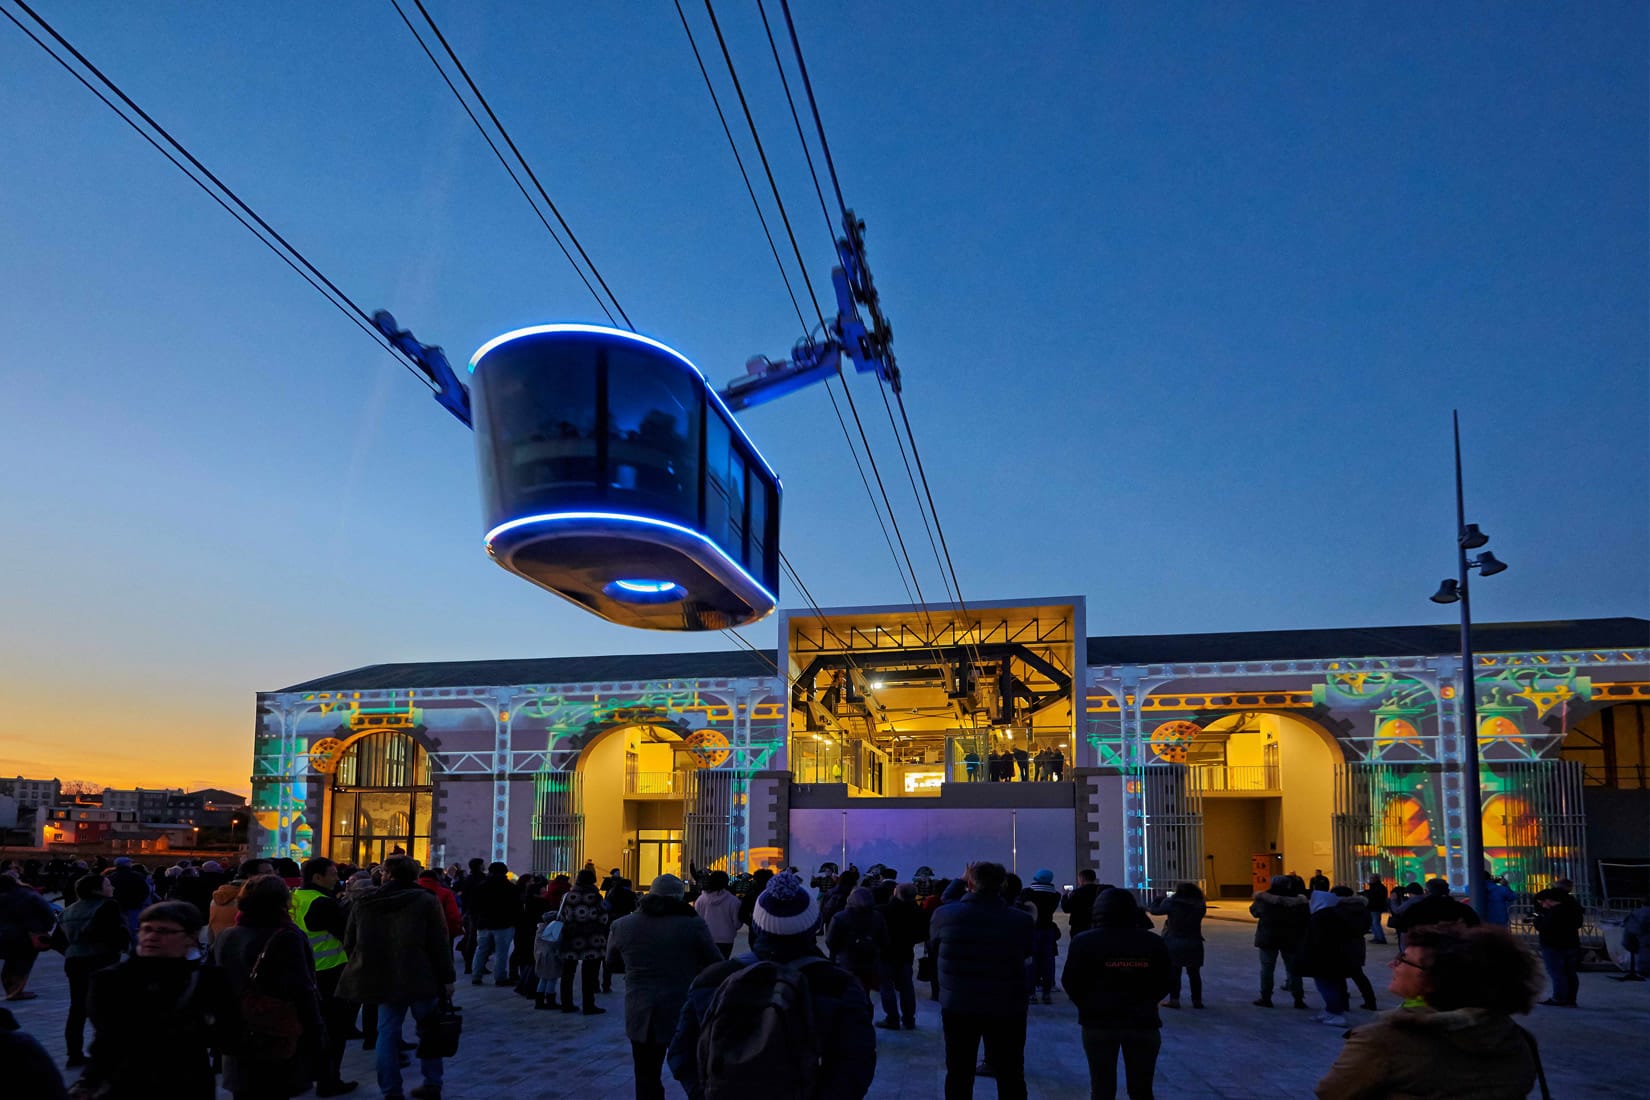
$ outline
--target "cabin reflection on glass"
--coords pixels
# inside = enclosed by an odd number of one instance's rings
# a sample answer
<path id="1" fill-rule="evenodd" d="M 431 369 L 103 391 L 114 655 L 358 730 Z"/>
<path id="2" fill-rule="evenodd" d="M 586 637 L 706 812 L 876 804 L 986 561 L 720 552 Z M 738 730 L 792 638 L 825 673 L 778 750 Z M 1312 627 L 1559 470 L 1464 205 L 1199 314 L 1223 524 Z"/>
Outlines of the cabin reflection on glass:
<path id="1" fill-rule="evenodd" d="M 664 344 L 629 332 L 588 325 L 545 325 L 510 332 L 484 345 L 471 360 L 488 552 L 502 567 L 617 624 L 663 630 L 719 630 L 758 621 L 776 606 L 780 481 L 692 362 Z"/>

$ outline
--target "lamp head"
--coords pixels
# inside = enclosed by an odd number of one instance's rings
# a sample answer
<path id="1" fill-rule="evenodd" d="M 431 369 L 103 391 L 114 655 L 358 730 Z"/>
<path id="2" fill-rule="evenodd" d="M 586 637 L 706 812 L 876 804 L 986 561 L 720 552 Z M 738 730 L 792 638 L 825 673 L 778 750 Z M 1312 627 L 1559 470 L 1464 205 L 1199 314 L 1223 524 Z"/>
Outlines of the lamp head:
<path id="1" fill-rule="evenodd" d="M 1486 577 L 1494 575 L 1506 570 L 1509 566 L 1495 558 L 1492 552 L 1486 551 L 1476 558 L 1472 565 L 1478 568 L 1481 576 Z"/>
<path id="2" fill-rule="evenodd" d="M 1441 583 L 1437 592 L 1430 597 L 1433 603 L 1446 604 L 1457 602 L 1460 598 L 1458 583 L 1456 579 L 1445 579 Z"/>
<path id="3" fill-rule="evenodd" d="M 1470 550 L 1480 548 L 1488 543 L 1489 537 L 1481 531 L 1477 524 L 1467 524 L 1462 527 L 1459 536 L 1459 544 L 1462 549 Z"/>

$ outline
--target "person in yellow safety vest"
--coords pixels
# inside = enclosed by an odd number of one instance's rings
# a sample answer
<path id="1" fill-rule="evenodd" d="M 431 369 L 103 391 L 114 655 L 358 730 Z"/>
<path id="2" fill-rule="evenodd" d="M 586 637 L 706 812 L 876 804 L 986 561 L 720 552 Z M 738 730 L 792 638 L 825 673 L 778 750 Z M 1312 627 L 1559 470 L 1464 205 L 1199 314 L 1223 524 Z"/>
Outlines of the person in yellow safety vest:
<path id="1" fill-rule="evenodd" d="M 326 1031 L 326 1048 L 318 1053 L 316 1096 L 321 1097 L 341 1096 L 357 1089 L 358 1082 L 341 1080 L 341 1061 L 356 1009 L 355 1005 L 336 996 L 337 987 L 347 959 L 343 946 L 345 915 L 336 898 L 339 875 L 336 865 L 324 856 L 306 860 L 301 869 L 302 885 L 292 894 L 292 916 L 295 923 L 308 937 L 315 960 L 316 979 Z"/>

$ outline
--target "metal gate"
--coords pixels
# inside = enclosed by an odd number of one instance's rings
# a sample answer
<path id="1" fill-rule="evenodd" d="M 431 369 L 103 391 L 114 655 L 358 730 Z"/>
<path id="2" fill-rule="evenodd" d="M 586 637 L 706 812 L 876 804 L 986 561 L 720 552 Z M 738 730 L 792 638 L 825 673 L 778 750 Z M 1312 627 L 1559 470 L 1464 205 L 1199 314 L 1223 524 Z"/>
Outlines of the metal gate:
<path id="1" fill-rule="evenodd" d="M 582 812 L 582 774 L 576 771 L 545 771 L 535 774 L 535 798 L 532 822 L 532 871 L 543 875 L 574 874 L 582 865 L 584 820 Z"/>
<path id="2" fill-rule="evenodd" d="M 1589 894 L 1581 765 L 1573 761 L 1542 759 L 1485 762 L 1480 771 L 1485 856 L 1494 874 L 1507 874 L 1511 886 L 1520 893 L 1532 893 L 1559 878 L 1571 878 L 1584 902 Z M 1461 839 L 1436 835 L 1434 823 L 1442 821 L 1443 764 L 1350 763 L 1336 766 L 1334 828 L 1336 881 L 1349 884 L 1360 883 L 1372 876 L 1406 879 L 1444 874 L 1447 848 Z M 1466 882 L 1451 882 L 1458 891 Z"/>
<path id="3" fill-rule="evenodd" d="M 734 769 L 702 768 L 689 773 L 684 811 L 684 853 L 690 872 L 695 869 L 702 873 L 714 869 L 727 870 L 730 874 L 742 869 L 743 851 L 735 852 L 734 817 L 735 780 L 738 774 Z"/>
<path id="4" fill-rule="evenodd" d="M 1203 853 L 1203 831 L 1202 800 L 1188 767 L 1178 764 L 1144 766 L 1139 772 L 1143 810 L 1144 871 L 1143 886 L 1148 894 L 1170 892 L 1183 882 L 1195 882 L 1206 889 Z"/>

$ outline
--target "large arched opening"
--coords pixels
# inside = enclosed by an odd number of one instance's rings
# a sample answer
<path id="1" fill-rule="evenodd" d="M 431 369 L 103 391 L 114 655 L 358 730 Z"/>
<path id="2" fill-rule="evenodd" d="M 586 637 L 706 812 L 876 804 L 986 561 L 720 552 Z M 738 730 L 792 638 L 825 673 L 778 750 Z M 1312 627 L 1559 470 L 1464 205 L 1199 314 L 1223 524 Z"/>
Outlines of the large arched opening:
<path id="1" fill-rule="evenodd" d="M 408 854 L 427 866 L 430 854 L 434 791 L 427 751 L 408 730 L 391 728 L 364 733 L 347 743 L 336 756 L 331 781 L 327 788 L 325 817 L 327 835 L 323 849 L 333 861 L 364 867 L 396 854 Z"/>
<path id="2" fill-rule="evenodd" d="M 1205 883 L 1211 897 L 1247 898 L 1270 874 L 1292 871 L 1308 877 L 1319 869 L 1334 874 L 1334 770 L 1345 758 L 1335 737 L 1314 721 L 1288 712 L 1241 712 L 1209 721 L 1187 740 L 1185 760 L 1201 802 Z"/>
<path id="3" fill-rule="evenodd" d="M 602 873 L 617 866 L 623 875 L 642 885 L 662 873 L 682 874 L 684 866 L 685 801 L 693 754 L 680 730 L 667 725 L 639 724 L 613 727 L 593 739 L 580 754 L 575 766 L 583 819 L 584 858 L 593 862 Z"/>

